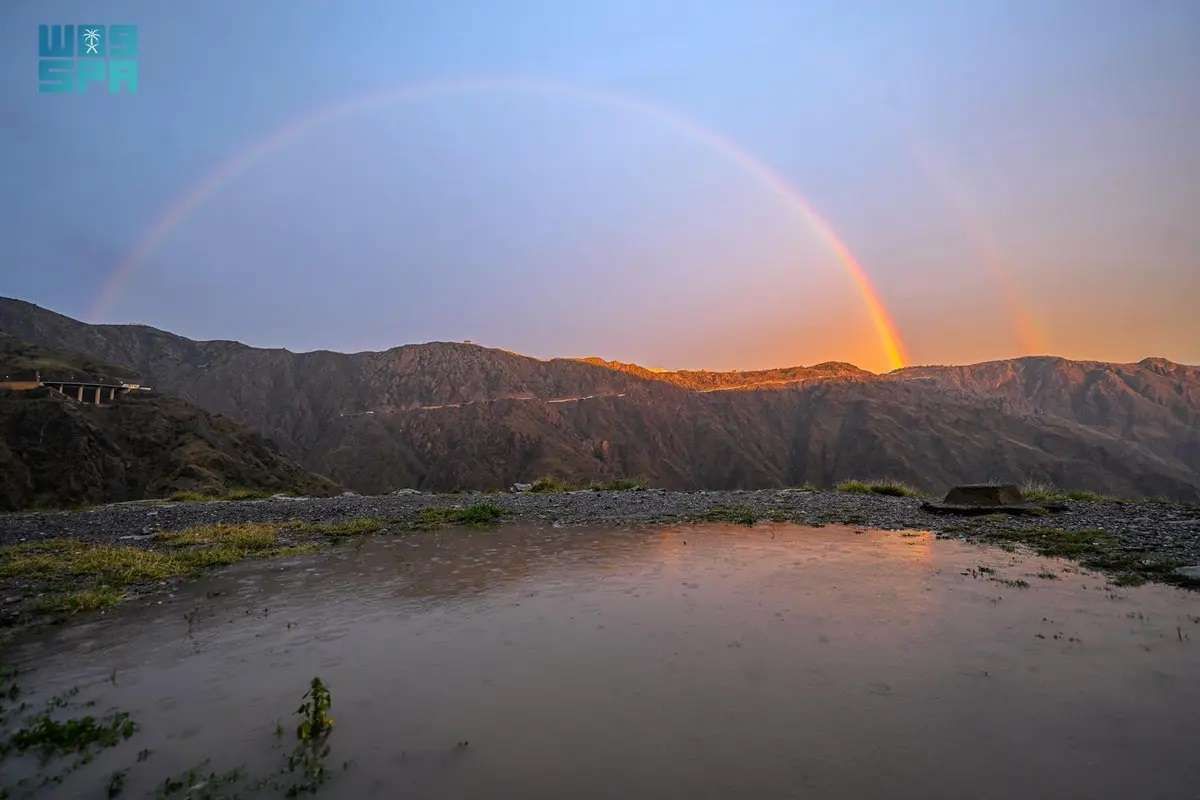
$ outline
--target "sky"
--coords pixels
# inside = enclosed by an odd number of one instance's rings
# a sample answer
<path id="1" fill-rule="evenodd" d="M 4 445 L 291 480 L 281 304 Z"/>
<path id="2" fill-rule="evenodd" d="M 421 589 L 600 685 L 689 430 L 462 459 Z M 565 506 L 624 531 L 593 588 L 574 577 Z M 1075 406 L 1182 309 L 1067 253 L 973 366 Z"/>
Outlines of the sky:
<path id="1" fill-rule="evenodd" d="M 0 238 L 4 243 L 0 291 L 89 322 L 142 322 L 198 339 L 236 339 L 256 346 L 357 351 L 431 340 L 467 340 L 541 357 L 594 355 L 664 368 L 752 369 L 842 359 L 879 372 L 904 364 L 968 363 L 1033 353 L 1125 362 L 1153 356 L 1200 364 L 1200 2 L 736 3 L 571 2 L 69 2 L 8 0 L 0 5 Z M 138 92 L 39 93 L 38 24 L 136 24 L 140 38 Z"/>

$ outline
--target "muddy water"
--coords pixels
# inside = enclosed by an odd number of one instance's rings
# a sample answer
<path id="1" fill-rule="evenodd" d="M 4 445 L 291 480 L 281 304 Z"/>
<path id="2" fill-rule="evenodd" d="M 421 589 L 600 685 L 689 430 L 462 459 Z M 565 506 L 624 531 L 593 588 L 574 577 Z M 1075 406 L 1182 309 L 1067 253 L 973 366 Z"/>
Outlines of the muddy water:
<path id="1" fill-rule="evenodd" d="M 332 797 L 1198 797 L 1200 788 L 1200 595 L 1154 586 L 1114 590 L 1068 564 L 914 534 L 760 525 L 607 530 L 502 528 L 488 533 L 450 532 L 361 540 L 320 556 L 238 566 L 175 593 L 26 640 L 9 652 L 41 697 L 81 685 L 80 697 L 131 712 L 142 730 L 68 777 L 55 796 L 101 796 L 110 772 L 130 765 L 127 795 L 140 796 L 163 778 L 209 758 L 213 767 L 267 775 L 281 764 L 275 722 L 288 726 L 309 679 L 320 674 L 333 692 L 332 777 L 322 793 Z M 1011 587 L 991 578 L 1028 581 L 1030 588 Z M 142 764 L 134 757 L 141 747 L 154 750 Z"/>

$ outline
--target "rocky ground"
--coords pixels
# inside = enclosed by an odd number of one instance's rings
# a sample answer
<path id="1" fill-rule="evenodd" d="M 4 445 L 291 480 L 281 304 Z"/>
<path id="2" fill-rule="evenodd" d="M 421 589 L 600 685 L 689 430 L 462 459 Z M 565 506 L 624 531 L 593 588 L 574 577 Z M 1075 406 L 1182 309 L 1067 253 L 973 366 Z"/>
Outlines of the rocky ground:
<path id="1" fill-rule="evenodd" d="M 875 528 L 928 530 L 960 538 L 1009 538 L 1043 530 L 1066 531 L 1103 531 L 1119 549 L 1170 559 L 1185 565 L 1200 565 L 1200 507 L 1153 501 L 1063 501 L 1060 510 L 1037 516 L 990 515 L 967 517 L 927 513 L 918 498 L 791 489 L 775 490 L 678 492 L 652 489 L 625 491 L 584 491 L 545 493 L 493 493 L 429 494 L 413 492 L 379 496 L 346 495 L 328 498 L 275 498 L 263 500 L 181 503 L 146 501 L 107 505 L 79 511 L 15 513 L 0 515 L 0 546 L 51 537 L 74 537 L 93 542 L 137 543 L 157 532 L 178 530 L 201 524 L 255 522 L 335 522 L 370 516 L 383 522 L 385 527 L 408 528 L 419 522 L 424 509 L 466 507 L 479 503 L 491 503 L 505 511 L 505 522 L 532 522 L 562 525 L 663 523 L 709 519 L 736 521 L 771 519 L 818 525 L 841 523 Z"/>

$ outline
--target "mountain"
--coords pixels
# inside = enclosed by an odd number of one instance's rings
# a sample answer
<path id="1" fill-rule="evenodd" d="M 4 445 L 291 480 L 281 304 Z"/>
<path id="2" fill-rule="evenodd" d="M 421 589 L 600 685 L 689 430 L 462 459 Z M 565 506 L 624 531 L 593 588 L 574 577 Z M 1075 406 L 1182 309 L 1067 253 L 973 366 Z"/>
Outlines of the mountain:
<path id="1" fill-rule="evenodd" d="M 235 488 L 269 492 L 290 491 L 308 494 L 328 494 L 340 489 L 333 481 L 311 474 L 279 453 L 265 438 L 233 420 L 201 410 L 184 401 L 156 393 L 131 392 L 101 406 L 83 403 L 48 388 L 23 391 L 0 390 L 0 509 L 14 509 L 35 506 L 62 506 L 166 496 L 183 489 L 218 494 Z M 12 376 L 37 370 L 43 378 L 115 383 L 135 376 L 128 368 L 99 363 L 89 357 L 34 346 L 0 334 L 0 376 Z"/>
<path id="2" fill-rule="evenodd" d="M 468 344 L 433 343 L 351 354 L 260 349 L 229 341 L 198 342 L 145 326 L 85 324 L 21 301 L 0 299 L 0 329 L 41 345 L 69 349 L 134 370 L 156 387 L 260 430 L 301 464 L 362 492 L 380 492 L 407 485 L 433 489 L 499 487 L 545 474 L 579 480 L 636 475 L 670 488 L 740 488 L 834 482 L 849 477 L 893 476 L 935 491 L 962 481 L 1031 479 L 1126 496 L 1158 495 L 1200 501 L 1200 369 L 1152 358 L 1134 365 L 1027 357 L 962 367 L 914 367 L 879 376 L 842 363 L 749 372 L 660 371 L 598 359 L 536 359 Z"/>

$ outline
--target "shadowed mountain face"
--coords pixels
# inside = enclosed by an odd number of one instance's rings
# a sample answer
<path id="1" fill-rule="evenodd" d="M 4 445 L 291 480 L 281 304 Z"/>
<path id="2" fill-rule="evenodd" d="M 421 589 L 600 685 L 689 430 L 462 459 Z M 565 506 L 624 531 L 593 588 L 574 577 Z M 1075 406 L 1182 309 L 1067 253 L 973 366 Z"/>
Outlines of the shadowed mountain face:
<path id="1" fill-rule="evenodd" d="M 596 359 L 543 361 L 467 344 L 435 343 L 353 354 L 256 349 L 233 342 L 197 342 L 143 326 L 90 326 L 20 301 L 0 300 L 0 329 L 40 345 L 83 352 L 99 360 L 128 366 L 154 386 L 265 432 L 300 463 L 362 492 L 380 492 L 404 486 L 428 488 L 500 487 L 548 473 L 576 480 L 638 475 L 657 485 L 675 488 L 728 488 L 830 483 L 849 477 L 890 476 L 935 490 L 960 481 L 1031 479 L 1122 495 L 1160 495 L 1200 501 L 1200 369 L 1154 359 L 1127 365 L 1030 357 L 963 367 L 918 367 L 879 376 L 839 363 L 752 372 L 662 372 Z"/>
<path id="2" fill-rule="evenodd" d="M 262 436 L 236 421 L 204 411 L 182 400 L 159 394 L 128 393 L 100 407 L 43 387 L 26 391 L 0 390 L 0 509 L 14 509 L 40 505 L 53 507 L 166 496 L 179 489 L 221 494 L 233 488 L 270 492 L 284 491 L 326 495 L 340 489 L 331 481 L 312 474 L 282 455 Z M 45 378 L 115 383 L 133 376 L 128 368 L 116 367 L 66 352 L 39 348 L 0 334 L 0 375 L 36 370 Z"/>

